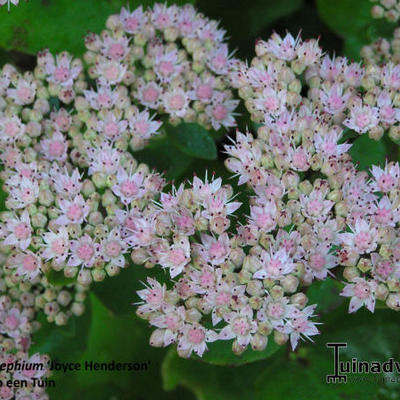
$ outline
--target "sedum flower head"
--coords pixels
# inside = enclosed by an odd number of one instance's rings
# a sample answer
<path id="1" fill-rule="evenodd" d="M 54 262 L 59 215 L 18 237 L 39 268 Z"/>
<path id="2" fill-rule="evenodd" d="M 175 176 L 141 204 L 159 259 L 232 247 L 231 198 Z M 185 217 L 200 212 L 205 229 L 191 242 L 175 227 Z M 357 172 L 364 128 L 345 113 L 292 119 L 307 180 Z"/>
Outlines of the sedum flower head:
<path id="1" fill-rule="evenodd" d="M 89 67 L 90 76 L 113 88 L 126 88 L 126 95 L 141 109 L 145 107 L 155 111 L 160 115 L 165 115 L 170 123 L 177 124 L 181 121 L 190 122 L 198 122 L 207 128 L 217 130 L 223 127 L 227 128 L 235 126 L 234 111 L 239 101 L 234 99 L 227 76 L 232 60 L 225 39 L 225 31 L 219 27 L 216 21 L 210 20 L 189 4 L 179 7 L 175 5 L 156 4 L 145 11 L 141 6 L 132 11 L 123 7 L 120 14 L 110 16 L 107 22 L 107 28 L 99 35 L 91 33 L 86 38 L 86 46 L 88 50 L 84 58 Z"/>

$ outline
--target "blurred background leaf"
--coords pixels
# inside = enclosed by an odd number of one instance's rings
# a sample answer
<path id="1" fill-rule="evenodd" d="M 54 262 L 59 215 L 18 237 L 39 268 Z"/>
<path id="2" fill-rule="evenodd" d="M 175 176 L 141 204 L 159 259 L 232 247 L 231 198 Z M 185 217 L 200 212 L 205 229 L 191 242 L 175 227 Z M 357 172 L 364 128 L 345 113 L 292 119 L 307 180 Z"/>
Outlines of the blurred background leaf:
<path id="1" fill-rule="evenodd" d="M 208 160 L 215 160 L 217 157 L 217 149 L 211 132 L 209 132 L 199 124 L 195 123 L 182 123 L 177 126 L 168 125 L 164 127 L 173 145 L 186 154 L 193 157 Z"/>
<path id="2" fill-rule="evenodd" d="M 59 52 L 66 50 L 76 55 L 84 54 L 85 49 L 83 39 L 88 32 L 99 32 L 104 29 L 107 16 L 120 12 L 121 7 L 129 5 L 133 9 L 139 5 L 138 1 L 117 0 L 87 0 L 81 1 L 59 0 L 31 0 L 29 1 L 20 1 L 18 7 L 13 7 L 9 15 L 6 7 L 0 7 L 0 46 L 6 49 L 12 49 L 31 54 L 35 54 L 43 48 L 48 48 L 53 52 Z M 157 1 L 151 0 L 139 1 L 145 7 L 153 5 Z M 180 4 L 191 3 L 190 0 L 179 0 L 169 2 Z"/>

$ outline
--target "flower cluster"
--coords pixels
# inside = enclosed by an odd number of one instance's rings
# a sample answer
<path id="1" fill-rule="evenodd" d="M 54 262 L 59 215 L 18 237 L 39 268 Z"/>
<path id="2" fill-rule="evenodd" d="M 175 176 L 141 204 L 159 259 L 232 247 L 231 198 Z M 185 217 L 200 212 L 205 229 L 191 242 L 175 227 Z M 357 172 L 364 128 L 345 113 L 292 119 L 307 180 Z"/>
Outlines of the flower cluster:
<path id="1" fill-rule="evenodd" d="M 136 107 L 132 107 L 127 96 L 109 88 L 87 89 L 87 83 L 82 79 L 81 64 L 64 52 L 55 58 L 47 51 L 38 56 L 38 65 L 34 72 L 21 75 L 11 66 L 4 67 L 1 80 L 0 145 L 4 167 L 1 176 L 7 193 L 6 206 L 7 210 L 1 214 L 0 234 L 3 252 L 7 253 L 7 269 L 13 271 L 13 277 L 29 282 L 41 276 L 61 271 L 68 278 L 76 278 L 79 283 L 88 286 L 92 280 L 99 281 L 104 279 L 106 275 L 114 275 L 125 266 L 125 255 L 127 248 L 120 236 L 114 212 L 129 206 L 133 209 L 142 209 L 163 186 L 163 179 L 157 174 L 151 173 L 146 165 L 138 164 L 127 150 L 130 143 L 135 148 L 158 129 L 160 124 L 150 118 L 147 111 L 139 112 Z"/>
<path id="2" fill-rule="evenodd" d="M 397 22 L 400 18 L 400 2 L 397 0 L 369 0 L 376 3 L 371 9 L 371 13 L 372 17 L 378 19 L 383 18 L 392 23 Z"/>
<path id="3" fill-rule="evenodd" d="M 342 295 L 351 297 L 349 312 L 354 312 L 364 305 L 371 311 L 374 311 L 376 299 L 385 301 L 387 306 L 395 310 L 400 310 L 400 254 L 398 248 L 400 241 L 399 231 L 400 213 L 399 195 L 400 191 L 400 167 L 398 163 L 390 162 L 383 168 L 373 166 L 371 170 L 372 178 L 371 180 L 365 172 L 358 173 L 352 181 L 347 183 L 343 189 L 343 207 L 346 212 L 346 232 L 339 234 L 341 247 L 338 253 L 340 264 L 345 266 L 343 274 L 348 283 L 343 290 Z"/>
<path id="4" fill-rule="evenodd" d="M 332 57 L 324 55 L 316 40 L 302 41 L 300 37 L 295 38 L 289 33 L 283 38 L 275 34 L 267 41 L 258 41 L 256 45 L 256 56 L 249 66 L 242 62 L 235 63 L 230 74 L 232 85 L 237 86 L 246 106 L 255 122 L 273 121 L 284 116 L 287 124 L 291 123 L 290 116 L 293 111 L 298 111 L 302 106 L 307 108 L 310 113 L 319 113 L 329 126 L 337 126 L 342 129 L 348 129 L 359 134 L 367 134 L 378 141 L 389 128 L 392 137 L 397 137 L 399 133 L 400 109 L 400 98 L 398 91 L 400 84 L 400 67 L 391 62 L 385 65 L 372 65 L 365 67 L 355 63 L 351 63 L 344 57 Z"/>
<path id="5" fill-rule="evenodd" d="M 310 319 L 314 313 L 315 306 L 306 306 L 307 300 L 305 295 L 297 291 L 299 280 L 305 271 L 293 261 L 293 252 L 297 252 L 298 237 L 281 229 L 278 236 L 283 246 L 276 246 L 267 240 L 266 234 L 259 245 L 258 237 L 252 236 L 253 231 L 261 232 L 261 228 L 254 226 L 239 227 L 236 232 L 235 225 L 231 226 L 232 214 L 241 204 L 232 200 L 233 195 L 231 186 L 222 186 L 221 178 L 202 181 L 195 176 L 190 187 L 181 186 L 168 194 L 162 194 L 159 203 L 147 216 L 148 223 L 132 237 L 135 246 L 131 255 L 135 262 L 145 259 L 166 269 L 173 280 L 170 288 L 154 279 L 148 278 L 145 289 L 138 291 L 141 301 L 136 313 L 156 328 L 151 335 L 150 344 L 154 346 L 166 346 L 176 342 L 179 356 L 188 357 L 194 352 L 201 357 L 207 348 L 207 343 L 222 340 L 233 340 L 232 349 L 235 354 L 242 354 L 250 344 L 253 350 L 262 351 L 268 346 L 268 336 L 272 334 L 276 343 L 283 344 L 289 339 L 294 349 L 300 337 L 309 337 L 318 333 L 316 326 Z M 265 210 L 258 206 L 253 207 L 249 223 L 255 219 L 264 226 L 270 225 L 276 210 L 271 202 L 265 204 Z M 143 228 L 146 235 L 143 242 Z"/>
<path id="6" fill-rule="evenodd" d="M 166 114 L 170 123 L 176 124 L 181 121 L 190 122 L 197 122 L 207 127 L 217 130 L 221 127 L 229 128 L 235 126 L 234 111 L 239 101 L 234 99 L 227 76 L 232 60 L 224 37 L 225 31 L 218 27 L 218 23 L 197 12 L 193 6 L 188 4 L 182 7 L 173 5 L 155 4 L 151 9 L 143 10 L 142 5 L 133 11 L 123 8 L 119 15 L 110 16 L 107 22 L 107 29 L 100 34 L 89 34 L 86 39 L 87 54 L 83 57 L 89 66 L 89 75 L 108 87 L 124 88 L 130 90 L 128 94 L 137 105 L 157 111 L 159 115 Z"/>
<path id="7" fill-rule="evenodd" d="M 390 41 L 384 38 L 380 38 L 376 40 L 369 45 L 364 46 L 361 51 L 361 56 L 364 63 L 371 64 L 375 64 L 382 65 L 391 62 L 397 65 L 400 63 L 400 28 L 396 28 L 393 33 L 393 37 Z"/>
<path id="8" fill-rule="evenodd" d="M 41 380 L 49 376 L 48 362 L 49 360 L 47 356 L 36 353 L 30 356 L 29 351 L 31 344 L 31 334 L 39 327 L 35 319 L 35 312 L 34 295 L 27 292 L 16 300 L 12 295 L 4 294 L 5 290 L 4 281 L 0 280 L 0 287 L 2 294 L 0 297 L 0 363 L 3 367 L 0 373 L 0 380 L 2 383 L 0 390 L 0 398 L 3 400 L 23 400 L 28 399 L 45 400 L 49 399 L 40 383 Z M 24 384 L 8 386 L 4 383 L 10 380 L 23 383 Z"/>

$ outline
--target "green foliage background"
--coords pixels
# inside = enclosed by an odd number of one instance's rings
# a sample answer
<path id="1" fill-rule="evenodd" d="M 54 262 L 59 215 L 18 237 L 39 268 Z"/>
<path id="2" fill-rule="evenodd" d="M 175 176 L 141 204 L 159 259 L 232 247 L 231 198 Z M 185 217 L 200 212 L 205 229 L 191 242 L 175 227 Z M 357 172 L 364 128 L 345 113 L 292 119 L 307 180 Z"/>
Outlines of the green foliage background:
<path id="1" fill-rule="evenodd" d="M 230 354 L 230 343 L 210 345 L 211 351 L 202 359 L 181 360 L 172 349 L 155 349 L 148 345 L 150 331 L 144 322 L 136 317 L 132 303 L 138 300 L 135 293 L 146 276 L 161 273 L 133 265 L 116 277 L 94 287 L 84 317 L 71 319 L 66 327 L 58 328 L 43 321 L 43 328 L 35 335 L 33 351 L 46 352 L 59 361 L 86 361 L 150 362 L 148 371 L 126 372 L 75 372 L 53 374 L 57 387 L 49 391 L 51 399 L 59 400 L 82 399 L 111 400 L 186 399 L 213 400 L 256 399 L 269 400 L 292 399 L 296 400 L 323 399 L 400 399 L 399 383 L 349 383 L 345 385 L 327 385 L 324 376 L 332 371 L 332 353 L 326 347 L 326 341 L 343 341 L 349 344 L 342 357 L 372 360 L 400 359 L 400 343 L 399 339 L 400 315 L 384 309 L 376 310 L 375 315 L 363 310 L 354 315 L 348 315 L 346 306 L 338 297 L 336 281 L 326 281 L 315 285 L 309 290 L 310 303 L 318 303 L 322 322 L 321 334 L 314 343 L 305 344 L 294 354 L 271 343 L 263 353 L 248 352 L 238 358 Z M 231 46 L 239 57 L 251 59 L 254 51 L 254 42 L 258 37 L 267 38 L 274 30 L 283 35 L 287 29 L 296 36 L 300 29 L 304 38 L 320 36 L 320 42 L 326 51 L 358 59 L 361 46 L 380 36 L 388 36 L 393 29 L 391 24 L 373 21 L 370 16 L 371 3 L 366 0 L 198 0 L 195 5 L 208 16 L 219 20 L 227 30 Z M 0 10 L 0 65 L 10 61 L 25 70 L 34 67 L 34 53 L 46 47 L 55 52 L 67 50 L 76 55 L 84 53 L 83 36 L 89 31 L 99 32 L 103 28 L 107 16 L 118 11 L 127 2 L 122 0 L 22 0 L 17 8 L 12 6 L 10 15 L 4 6 Z M 165 173 L 169 179 L 179 182 L 196 174 L 203 177 L 206 169 L 228 179 L 220 150 L 224 139 L 220 133 L 210 133 L 193 124 L 186 124 L 179 129 L 167 127 L 167 136 L 154 141 L 148 148 L 135 154 L 136 158 Z M 364 135 L 355 141 L 351 152 L 360 169 L 367 169 L 371 163 L 384 164 L 387 153 L 396 156 L 398 150 L 386 142 L 373 142 Z M 241 129 L 252 126 L 243 108 L 239 123 Z M 153 4 L 153 0 L 129 1 L 131 8 Z M 246 195 L 241 187 L 239 199 L 245 203 Z M 246 203 L 240 212 L 246 215 Z M 4 201 L 4 194 L 0 194 L 0 201 Z"/>

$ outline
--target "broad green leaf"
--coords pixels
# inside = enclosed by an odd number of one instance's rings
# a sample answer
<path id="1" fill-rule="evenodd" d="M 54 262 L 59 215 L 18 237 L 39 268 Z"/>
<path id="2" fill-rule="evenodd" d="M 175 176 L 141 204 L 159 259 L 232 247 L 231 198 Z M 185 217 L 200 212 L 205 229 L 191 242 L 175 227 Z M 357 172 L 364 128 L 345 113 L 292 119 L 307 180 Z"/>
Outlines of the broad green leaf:
<path id="1" fill-rule="evenodd" d="M 359 36 L 362 32 L 373 20 L 370 11 L 372 6 L 370 1 L 360 0 L 316 0 L 318 11 L 321 17 L 328 26 L 339 35 L 345 38 L 353 36 Z"/>
<path id="2" fill-rule="evenodd" d="M 208 160 L 213 160 L 217 158 L 217 149 L 214 140 L 208 131 L 200 125 L 196 123 L 182 123 L 177 126 L 167 126 L 166 129 L 168 136 L 173 144 L 181 151 L 186 154 L 193 157 Z"/>
<path id="3" fill-rule="evenodd" d="M 183 174 L 187 172 L 192 162 L 193 158 L 184 153 L 171 143 L 171 140 L 167 137 L 154 140 L 143 150 L 134 152 L 133 155 L 137 161 L 145 163 L 151 168 L 153 168 L 159 172 L 165 172 L 165 178 L 173 180 L 179 180 Z"/>
<path id="4" fill-rule="evenodd" d="M 172 348 L 168 353 L 162 365 L 162 371 L 163 383 L 165 390 L 171 390 L 180 385 L 187 388 L 193 392 L 198 400 L 234 400 L 255 399 L 254 383 L 256 376 L 260 374 L 268 364 L 267 362 L 259 362 L 239 367 L 226 367 L 216 366 L 189 359 L 189 360 L 180 358 Z"/>
<path id="5" fill-rule="evenodd" d="M 91 320 L 91 301 L 86 301 L 85 305 L 86 307 L 85 312 L 81 317 L 71 316 L 68 321 L 67 325 L 63 326 L 58 326 L 53 323 L 47 322 L 46 317 L 43 312 L 39 314 L 38 319 L 41 324 L 41 328 L 33 334 L 32 341 L 33 343 L 30 349 L 31 354 L 38 352 L 44 354 L 49 354 L 52 359 L 64 360 L 66 357 L 77 358 L 88 347 L 88 337 Z"/>
<path id="6" fill-rule="evenodd" d="M 342 286 L 344 286 L 339 282 L 330 277 L 322 281 L 314 281 L 307 291 L 306 294 L 309 300 L 308 303 L 309 305 L 317 304 L 316 311 L 325 313 L 330 311 L 334 309 L 340 305 L 344 300 L 339 294 Z"/>
<path id="7" fill-rule="evenodd" d="M 217 1 L 209 0 L 203 0 L 198 2 L 198 7 L 208 16 L 221 21 L 221 26 L 228 31 L 227 35 L 230 37 L 230 42 L 233 48 L 238 48 L 239 55 L 243 57 L 253 57 L 254 53 L 254 42 L 263 32 L 281 17 L 288 15 L 302 7 L 304 0 L 283 0 L 279 1 L 269 0 L 254 0 L 251 2 L 244 0 L 238 0 L 233 3 L 229 0 L 221 0 Z"/>
<path id="8" fill-rule="evenodd" d="M 268 345 L 264 351 L 254 351 L 249 347 L 244 353 L 239 356 L 234 354 L 232 351 L 232 340 L 226 341 L 219 341 L 206 344 L 209 350 L 202 356 L 201 360 L 208 363 L 219 366 L 239 366 L 262 360 L 268 358 L 277 352 L 277 351 L 283 347 L 278 345 L 273 341 L 273 336 L 270 335 Z M 193 359 L 200 359 L 196 355 Z"/>
<path id="9" fill-rule="evenodd" d="M 367 360 L 379 360 L 383 361 L 391 357 L 399 358 L 400 354 L 400 344 L 397 339 L 400 320 L 400 315 L 389 309 L 377 309 L 373 314 L 364 308 L 353 314 L 348 314 L 348 301 L 344 303 L 340 310 L 336 310 L 332 315 L 323 317 L 321 321 L 327 323 L 320 326 L 321 334 L 318 339 L 318 343 L 325 343 L 330 341 L 345 342 L 348 344 L 347 348 L 343 349 L 343 353 L 349 358 L 354 357 Z"/>
<path id="10" fill-rule="evenodd" d="M 360 52 L 362 47 L 369 44 L 373 41 L 380 37 L 388 38 L 392 36 L 395 25 L 382 20 L 377 20 L 371 17 L 371 9 L 373 5 L 370 1 L 362 0 L 317 0 L 317 6 L 319 14 L 327 26 L 343 38 L 345 42 L 344 53 L 347 57 L 358 60 L 360 59 Z"/>
<path id="11" fill-rule="evenodd" d="M 293 360 L 280 359 L 266 367 L 265 371 L 256 378 L 256 394 L 255 399 L 260 400 L 266 399 L 271 400 L 291 399 L 302 400 L 317 399 L 330 400 L 347 399 L 370 400 L 374 398 L 378 391 L 378 384 L 371 382 L 350 383 L 342 384 L 326 384 L 326 375 L 333 373 L 333 351 L 323 346 L 317 348 L 311 345 L 307 350 L 303 349 L 304 356 L 297 357 Z"/>
<path id="12" fill-rule="evenodd" d="M 59 52 L 66 50 L 78 56 L 85 51 L 83 36 L 90 32 L 99 32 L 105 28 L 105 23 L 109 15 L 118 13 L 122 6 L 129 4 L 132 10 L 140 4 L 132 0 L 88 0 L 80 1 L 58 0 L 31 0 L 29 1 L 20 1 L 17 7 L 13 6 L 9 14 L 6 7 L 0 7 L 0 46 L 9 49 L 15 49 L 27 53 L 34 54 L 44 48 L 48 48 L 52 51 Z M 145 7 L 150 6 L 157 1 L 145 0 L 139 3 Z M 192 2 L 179 0 L 174 3 L 183 4 Z"/>
<path id="13" fill-rule="evenodd" d="M 74 278 L 70 278 L 66 277 L 63 271 L 56 271 L 52 269 L 50 269 L 46 274 L 46 276 L 49 282 L 53 285 L 58 286 L 63 285 L 67 285 L 71 283 L 73 283 L 77 280 Z"/>
<path id="14" fill-rule="evenodd" d="M 78 357 L 65 357 L 58 361 L 71 362 L 79 362 L 83 368 L 80 372 L 54 373 L 52 377 L 56 382 L 56 387 L 49 390 L 50 398 L 60 400 L 69 400 L 75 398 L 90 400 L 105 400 L 116 399 L 121 400 L 138 399 L 156 399 L 175 400 L 179 398 L 192 400 L 190 393 L 180 389 L 170 393 L 164 392 L 161 385 L 161 376 L 160 371 L 162 360 L 166 353 L 166 349 L 160 349 L 149 346 L 148 341 L 149 330 L 146 322 L 135 319 L 130 316 L 117 317 L 108 311 L 93 293 L 91 297 L 92 305 L 92 318 L 87 349 Z M 137 363 L 146 365 L 147 369 L 129 371 L 118 370 L 104 371 L 85 370 L 85 362 L 106 363 Z"/>
<path id="15" fill-rule="evenodd" d="M 384 165 L 385 161 L 386 151 L 384 143 L 381 141 L 376 141 L 369 138 L 367 134 L 363 134 L 353 142 L 352 146 L 349 151 L 354 163 L 357 165 L 358 169 L 363 170 L 367 170 L 373 165 Z"/>
<path id="16" fill-rule="evenodd" d="M 130 263 L 116 276 L 112 277 L 108 277 L 102 282 L 93 284 L 92 290 L 104 305 L 107 308 L 115 315 L 125 315 L 129 314 L 134 315 L 137 307 L 132 304 L 140 300 L 136 292 L 144 288 L 144 284 L 149 276 L 161 282 L 167 282 L 170 278 L 168 274 L 158 266 L 148 270 L 144 266 L 140 266 Z"/>

